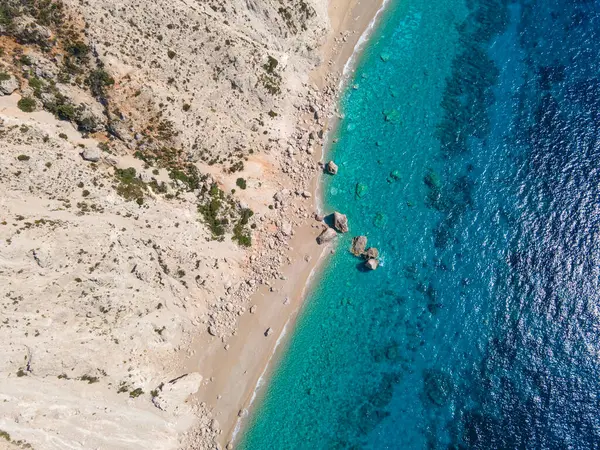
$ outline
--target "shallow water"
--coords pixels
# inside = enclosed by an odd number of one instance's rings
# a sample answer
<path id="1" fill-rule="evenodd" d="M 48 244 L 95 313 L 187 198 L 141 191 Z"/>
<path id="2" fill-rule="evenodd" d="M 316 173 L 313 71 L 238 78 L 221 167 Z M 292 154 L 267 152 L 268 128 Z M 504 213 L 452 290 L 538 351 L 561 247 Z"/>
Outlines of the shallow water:
<path id="1" fill-rule="evenodd" d="M 600 350 L 598 217 L 600 210 L 600 2 L 580 0 L 394 0 L 369 44 L 343 99 L 344 116 L 331 157 L 341 166 L 338 176 L 327 178 L 324 192 L 328 208 L 348 214 L 352 235 L 365 234 L 382 255 L 382 266 L 375 272 L 361 271 L 361 261 L 348 252 L 351 236 L 344 236 L 334 257 L 309 298 L 286 351 L 238 446 L 243 449 L 288 448 L 600 448 Z"/>

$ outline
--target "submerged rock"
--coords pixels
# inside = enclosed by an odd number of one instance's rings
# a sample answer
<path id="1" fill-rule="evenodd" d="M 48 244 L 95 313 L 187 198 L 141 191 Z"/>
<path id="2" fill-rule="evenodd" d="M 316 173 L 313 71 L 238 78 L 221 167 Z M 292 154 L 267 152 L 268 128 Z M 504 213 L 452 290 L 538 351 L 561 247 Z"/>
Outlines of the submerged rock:
<path id="1" fill-rule="evenodd" d="M 453 392 L 454 388 L 451 376 L 441 370 L 429 369 L 424 372 L 423 378 L 424 382 L 424 390 L 427 397 L 432 403 L 438 406 L 443 406 L 450 398 Z"/>
<path id="2" fill-rule="evenodd" d="M 358 198 L 361 198 L 365 196 L 368 190 L 368 186 L 362 183 L 357 183 L 355 189 L 355 193 Z"/>
<path id="3" fill-rule="evenodd" d="M 398 123 L 400 120 L 400 113 L 396 110 L 387 110 L 383 112 L 384 117 L 386 122 L 393 123 Z"/>
<path id="4" fill-rule="evenodd" d="M 374 226 L 378 228 L 382 228 L 386 226 L 387 222 L 387 216 L 383 213 L 377 213 L 373 221 Z"/>
<path id="5" fill-rule="evenodd" d="M 365 251 L 367 243 L 367 237 L 365 236 L 360 236 L 353 238 L 353 239 L 351 251 L 355 256 L 361 256 Z"/>
<path id="6" fill-rule="evenodd" d="M 332 175 L 336 175 L 338 172 L 338 167 L 333 161 L 329 161 L 326 165 L 326 172 Z"/>
<path id="7" fill-rule="evenodd" d="M 331 241 L 337 237 L 337 234 L 335 230 L 331 228 L 326 228 L 317 238 L 317 243 L 320 245 Z"/>
<path id="8" fill-rule="evenodd" d="M 338 231 L 342 233 L 345 233 L 349 231 L 348 222 L 347 216 L 336 211 L 333 216 L 334 221 L 333 219 L 334 228 Z"/>
<path id="9" fill-rule="evenodd" d="M 392 180 L 396 181 L 400 180 L 401 176 L 400 177 L 400 172 L 399 170 L 395 170 L 391 172 L 390 177 Z"/>

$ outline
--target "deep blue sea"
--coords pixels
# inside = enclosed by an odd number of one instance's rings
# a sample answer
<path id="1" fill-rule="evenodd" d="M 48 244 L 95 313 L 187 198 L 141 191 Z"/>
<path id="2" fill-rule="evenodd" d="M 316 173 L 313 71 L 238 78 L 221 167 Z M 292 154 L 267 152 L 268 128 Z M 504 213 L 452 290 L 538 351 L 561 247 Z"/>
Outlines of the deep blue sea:
<path id="1" fill-rule="evenodd" d="M 329 155 L 340 167 L 338 176 L 326 178 L 324 189 L 327 210 L 347 213 L 352 231 L 339 239 L 337 251 L 314 288 L 272 378 L 261 396 L 237 448 L 247 449 L 600 449 L 600 0 L 393 0 L 368 44 L 341 101 L 344 115 Z M 382 265 L 375 273 L 361 270 L 361 261 L 349 253 L 351 236 L 365 234 L 382 255 Z"/>

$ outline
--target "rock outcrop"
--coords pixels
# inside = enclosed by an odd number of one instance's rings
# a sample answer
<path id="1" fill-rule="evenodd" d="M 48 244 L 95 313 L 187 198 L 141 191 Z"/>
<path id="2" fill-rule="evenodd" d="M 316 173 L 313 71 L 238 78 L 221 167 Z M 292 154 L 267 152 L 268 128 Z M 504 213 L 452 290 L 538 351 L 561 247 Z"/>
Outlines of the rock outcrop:
<path id="1" fill-rule="evenodd" d="M 82 158 L 87 161 L 92 162 L 98 162 L 100 159 L 100 152 L 98 148 L 85 148 L 81 153 Z"/>
<path id="2" fill-rule="evenodd" d="M 7 75 L 0 72 L 0 92 L 4 95 L 9 95 L 19 88 L 19 83 L 17 79 L 12 75 Z"/>

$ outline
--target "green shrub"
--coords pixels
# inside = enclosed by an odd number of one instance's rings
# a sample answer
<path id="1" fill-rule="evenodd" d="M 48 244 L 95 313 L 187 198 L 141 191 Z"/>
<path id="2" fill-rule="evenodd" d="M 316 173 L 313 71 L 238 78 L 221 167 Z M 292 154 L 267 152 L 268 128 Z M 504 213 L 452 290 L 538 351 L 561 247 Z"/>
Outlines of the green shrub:
<path id="1" fill-rule="evenodd" d="M 200 184 L 200 176 L 196 167 L 192 164 L 188 164 L 181 169 L 182 170 L 173 168 L 169 172 L 169 177 L 174 180 L 178 180 L 184 183 L 187 187 L 189 191 L 192 191 L 199 188 Z"/>
<path id="2" fill-rule="evenodd" d="M 18 155 L 17 158 L 19 161 L 26 161 L 30 160 L 30 156 L 22 154 L 20 155 Z"/>
<path id="3" fill-rule="evenodd" d="M 29 86 L 33 89 L 34 93 L 34 96 L 40 98 L 42 93 L 43 93 L 44 85 L 43 81 L 41 79 L 34 76 L 35 77 L 31 77 L 28 81 Z"/>
<path id="4" fill-rule="evenodd" d="M 247 184 L 245 179 L 240 177 L 236 180 L 236 184 L 240 189 L 244 190 L 247 188 Z"/>
<path id="5" fill-rule="evenodd" d="M 32 112 L 35 110 L 36 104 L 35 100 L 31 98 L 27 97 L 24 97 L 19 100 L 17 104 L 18 108 L 24 112 Z"/>
<path id="6" fill-rule="evenodd" d="M 207 203 L 198 205 L 198 210 L 202 217 L 204 222 L 208 227 L 214 238 L 220 237 L 225 234 L 225 229 L 223 220 L 218 217 L 222 207 L 222 201 L 224 198 L 224 193 L 220 190 L 216 184 L 213 184 L 209 192 L 210 199 Z"/>
<path id="7" fill-rule="evenodd" d="M 267 73 L 272 74 L 274 73 L 278 65 L 278 60 L 273 57 L 269 55 L 268 57 L 268 61 L 267 63 L 263 65 L 263 67 Z"/>
<path id="8" fill-rule="evenodd" d="M 246 247 L 250 247 L 252 244 L 252 239 L 249 231 L 244 228 L 248 223 L 250 218 L 254 215 L 253 211 L 247 208 L 246 208 L 241 211 L 241 215 L 239 220 L 234 227 L 233 232 L 232 240 L 236 241 L 240 245 Z"/>
<path id="9" fill-rule="evenodd" d="M 92 71 L 87 80 L 87 84 L 88 84 L 93 95 L 97 97 L 105 97 L 106 95 L 105 88 L 114 85 L 115 81 L 104 69 L 98 69 L 93 71 Z"/>
<path id="10" fill-rule="evenodd" d="M 90 384 L 91 384 L 99 382 L 99 378 L 94 376 L 90 376 L 90 375 L 85 374 L 79 378 L 82 381 L 87 381 L 89 385 Z"/>
<path id="11" fill-rule="evenodd" d="M 137 178 L 135 169 L 131 167 L 126 169 L 115 169 L 115 175 L 119 183 L 117 187 L 117 194 L 128 200 L 134 200 L 141 206 L 143 203 L 143 198 L 146 190 L 146 186 L 144 182 Z"/>
<path id="12" fill-rule="evenodd" d="M 136 388 L 136 389 L 130 392 L 129 395 L 132 398 L 136 398 L 145 393 L 143 391 L 141 388 Z"/>
<path id="13" fill-rule="evenodd" d="M 169 49 L 167 54 L 169 58 L 169 59 L 173 59 L 176 55 L 176 53 L 174 51 L 170 50 Z"/>
<path id="14" fill-rule="evenodd" d="M 11 78 L 10 75 L 4 72 L 0 72 L 0 82 L 3 81 L 9 80 Z"/>
<path id="15" fill-rule="evenodd" d="M 84 58 L 89 52 L 89 47 L 84 43 L 80 41 L 76 41 L 74 42 L 70 42 L 66 44 L 65 49 L 69 54 L 77 58 Z"/>
<path id="16" fill-rule="evenodd" d="M 75 119 L 75 109 L 72 104 L 65 103 L 57 106 L 55 112 L 56 116 L 61 120 L 72 121 Z"/>

